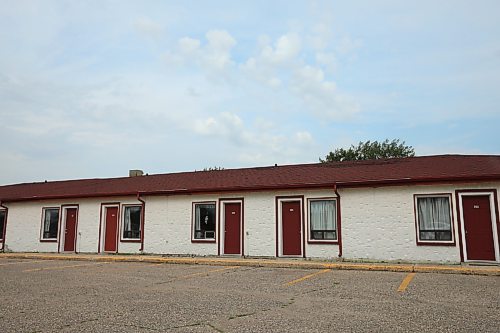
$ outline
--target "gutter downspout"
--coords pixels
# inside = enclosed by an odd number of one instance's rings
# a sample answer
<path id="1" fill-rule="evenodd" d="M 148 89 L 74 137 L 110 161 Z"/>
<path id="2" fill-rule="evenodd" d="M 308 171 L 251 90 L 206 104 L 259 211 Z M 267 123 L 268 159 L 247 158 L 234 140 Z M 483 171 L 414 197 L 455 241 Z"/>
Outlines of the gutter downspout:
<path id="1" fill-rule="evenodd" d="M 2 231 L 3 233 L 2 244 L 1 248 L 1 252 L 4 252 L 5 246 L 6 229 L 8 216 L 8 207 L 4 206 L 4 204 L 0 199 L 0 207 L 5 209 L 5 213 L 3 229 Z"/>
<path id="2" fill-rule="evenodd" d="M 137 199 L 140 203 L 141 202 L 142 207 L 141 212 L 141 234 L 140 239 L 141 245 L 139 251 L 142 253 L 144 249 L 144 233 L 145 213 L 145 202 L 141 197 L 141 196 L 140 192 L 137 192 Z"/>
<path id="3" fill-rule="evenodd" d="M 342 244 L 341 225 L 341 197 L 338 191 L 337 184 L 334 184 L 334 191 L 337 196 L 338 203 L 337 204 L 337 216 L 338 222 L 337 220 L 338 238 L 338 244 L 339 250 L 338 257 L 342 259 Z"/>

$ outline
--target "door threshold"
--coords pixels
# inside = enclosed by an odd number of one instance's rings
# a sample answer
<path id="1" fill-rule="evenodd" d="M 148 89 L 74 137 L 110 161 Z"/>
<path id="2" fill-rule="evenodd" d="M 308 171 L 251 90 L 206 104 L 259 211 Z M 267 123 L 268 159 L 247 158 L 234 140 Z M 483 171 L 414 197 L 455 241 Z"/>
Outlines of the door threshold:
<path id="1" fill-rule="evenodd" d="M 471 266 L 500 266 L 500 262 L 494 261 L 476 261 L 472 260 L 474 261 L 469 261 L 462 263 L 462 265 Z"/>

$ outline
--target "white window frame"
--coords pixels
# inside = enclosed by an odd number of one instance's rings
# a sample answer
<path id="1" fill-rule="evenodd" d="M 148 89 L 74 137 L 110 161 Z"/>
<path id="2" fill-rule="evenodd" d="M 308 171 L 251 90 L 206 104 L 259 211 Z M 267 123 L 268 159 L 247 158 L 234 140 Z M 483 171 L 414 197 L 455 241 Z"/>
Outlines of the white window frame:
<path id="1" fill-rule="evenodd" d="M 99 232 L 100 234 L 99 241 L 100 239 L 99 246 L 99 253 L 118 253 L 120 245 L 120 234 L 121 204 L 118 202 L 115 203 L 111 202 L 109 203 L 101 203 L 100 224 Z M 107 223 L 106 218 L 108 208 L 117 208 L 118 221 L 117 232 L 116 247 L 116 251 L 105 251 L 106 224 Z"/>
<path id="2" fill-rule="evenodd" d="M 143 208 L 141 204 L 123 204 L 122 206 L 122 210 L 120 228 L 119 233 L 120 231 L 120 241 L 128 242 L 137 242 L 141 240 L 142 232 L 142 214 L 143 214 L 142 210 Z M 123 234 L 125 230 L 125 225 L 126 209 L 132 207 L 139 207 L 141 211 L 140 210 L 139 225 L 139 236 L 138 238 L 126 237 L 125 238 Z"/>
<path id="3" fill-rule="evenodd" d="M 240 254 L 238 255 L 243 255 L 244 251 L 243 247 L 244 245 L 243 234 L 244 236 L 243 223 L 243 199 L 223 199 L 219 201 L 220 207 L 220 228 L 221 232 L 220 243 L 221 255 L 228 256 L 232 255 L 224 255 L 225 249 L 225 225 L 226 221 L 225 216 L 225 205 L 228 204 L 236 203 L 240 204 Z"/>
<path id="4" fill-rule="evenodd" d="M 307 217 L 308 243 L 313 243 L 338 244 L 339 240 L 339 235 L 338 228 L 339 230 L 338 221 L 338 201 L 336 197 L 326 197 L 324 198 L 307 198 Z M 311 203 L 317 201 L 335 201 L 335 213 L 334 211 L 336 228 L 335 230 L 336 238 L 334 239 L 316 239 L 312 238 L 312 234 L 311 225 L 312 227 L 310 212 L 311 214 Z"/>
<path id="5" fill-rule="evenodd" d="M 416 233 L 417 245 L 455 245 L 455 234 L 453 208 L 452 193 L 440 193 L 438 194 L 418 194 L 414 196 L 414 207 L 416 226 Z M 448 198 L 449 202 L 450 229 L 451 236 L 451 240 L 420 240 L 420 220 L 418 208 L 418 198 Z"/>
<path id="6" fill-rule="evenodd" d="M 278 221 L 278 237 L 277 241 L 279 242 L 278 251 L 278 257 L 290 257 L 292 258 L 305 257 L 304 232 L 304 199 L 301 195 L 296 197 L 277 197 Z M 282 202 L 300 202 L 300 206 L 301 212 L 300 211 L 301 224 L 300 222 L 301 230 L 301 255 L 283 255 L 283 231 L 282 208 Z"/>
<path id="7" fill-rule="evenodd" d="M 215 243 L 217 239 L 218 212 L 217 201 L 213 201 L 209 200 L 211 201 L 205 201 L 193 202 L 192 205 L 192 213 L 191 230 L 192 228 L 191 235 L 191 241 L 194 243 L 200 242 L 203 243 Z M 215 210 L 214 221 L 214 237 L 212 238 L 195 238 L 196 228 L 196 206 L 199 205 L 213 205 Z"/>
<path id="8" fill-rule="evenodd" d="M 500 263 L 500 254 L 498 234 L 496 223 L 496 213 L 494 196 L 494 192 L 483 192 L 480 191 L 476 192 L 462 192 L 458 193 L 458 202 L 460 214 L 460 224 L 461 236 L 463 255 L 464 262 L 469 262 L 471 261 L 476 262 L 479 260 L 469 260 L 467 256 L 467 245 L 465 237 L 465 226 L 463 213 L 462 198 L 465 196 L 487 196 L 489 197 L 491 221 L 495 254 L 495 261 Z M 490 262 L 489 260 L 485 262 Z"/>
<path id="9" fill-rule="evenodd" d="M 78 232 L 78 220 L 79 206 L 77 205 L 64 205 L 61 207 L 60 216 L 60 220 L 58 234 L 60 235 L 59 244 L 59 250 L 60 252 L 64 252 L 65 239 L 66 222 L 67 212 L 68 209 L 76 209 L 76 215 L 77 213 L 76 220 L 75 241 L 75 252 L 77 252 L 77 250 L 76 246 L 79 233 Z"/>
<path id="10" fill-rule="evenodd" d="M 40 241 L 57 241 L 58 239 L 59 234 L 60 230 L 61 212 L 61 208 L 57 206 L 53 206 L 55 207 L 43 207 L 42 210 L 42 216 L 40 234 Z M 45 224 L 46 216 L 46 212 L 49 210 L 57 210 L 58 212 L 57 232 L 55 238 L 45 238 L 44 235 Z"/>

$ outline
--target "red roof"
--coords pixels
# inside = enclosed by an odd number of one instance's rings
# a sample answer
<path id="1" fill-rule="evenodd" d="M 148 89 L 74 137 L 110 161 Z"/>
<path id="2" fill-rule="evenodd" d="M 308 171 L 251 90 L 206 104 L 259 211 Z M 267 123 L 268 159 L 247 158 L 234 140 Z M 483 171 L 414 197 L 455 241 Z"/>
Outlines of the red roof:
<path id="1" fill-rule="evenodd" d="M 272 189 L 314 188 L 367 186 L 399 184 L 408 184 L 426 182 L 500 180 L 500 156 L 440 155 L 397 159 L 291 165 L 280 166 L 177 173 L 118 178 L 57 181 L 0 186 L 0 200 L 4 202 L 56 198 L 98 197 L 143 194 L 172 194 L 239 191 L 250 191 Z"/>

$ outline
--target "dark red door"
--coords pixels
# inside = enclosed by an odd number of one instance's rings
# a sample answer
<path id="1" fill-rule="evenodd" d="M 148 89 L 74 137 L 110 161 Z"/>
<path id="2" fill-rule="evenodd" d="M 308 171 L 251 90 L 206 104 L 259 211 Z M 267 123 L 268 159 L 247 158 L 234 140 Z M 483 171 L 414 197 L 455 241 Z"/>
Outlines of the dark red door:
<path id="1" fill-rule="evenodd" d="M 291 202 L 282 202 L 282 227 L 283 249 L 283 255 L 302 255 L 302 251 L 301 246 L 302 242 L 301 221 L 301 206 L 299 201 L 295 201 Z"/>
<path id="2" fill-rule="evenodd" d="M 484 196 L 462 196 L 462 207 L 463 211 L 465 235 L 467 256 L 467 260 L 495 260 L 495 255 L 490 206 L 489 196 L 482 195 Z"/>
<path id="3" fill-rule="evenodd" d="M 225 203 L 224 206 L 224 223 L 225 231 L 224 238 L 224 254 L 241 254 L 241 203 Z"/>
<path id="4" fill-rule="evenodd" d="M 73 252 L 75 251 L 76 230 L 77 214 L 77 208 L 67 208 L 66 211 L 65 232 L 64 239 L 64 251 L 68 251 Z"/>
<path id="5" fill-rule="evenodd" d="M 104 249 L 105 252 L 117 252 L 117 241 L 118 219 L 118 207 L 106 207 L 105 226 Z"/>

